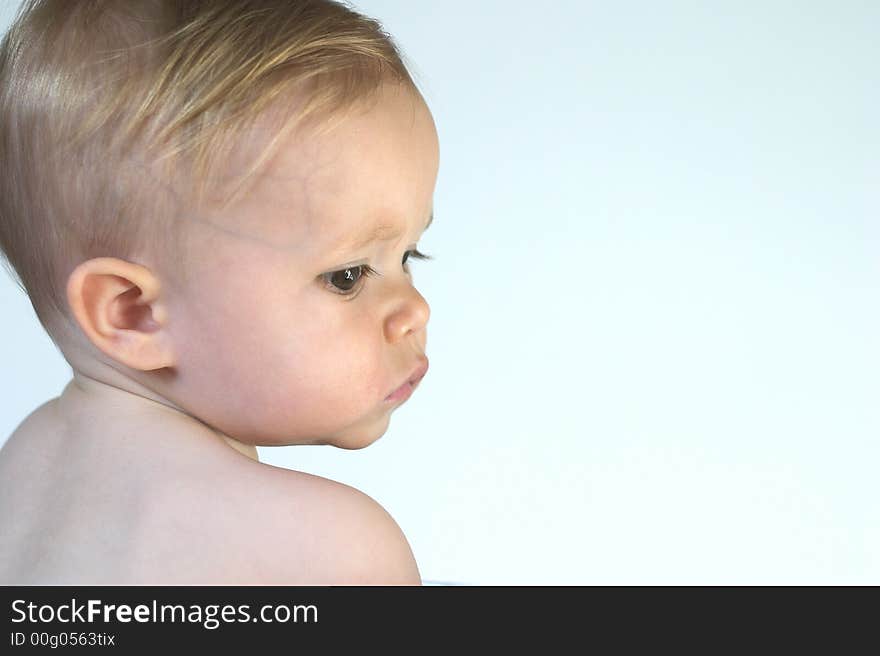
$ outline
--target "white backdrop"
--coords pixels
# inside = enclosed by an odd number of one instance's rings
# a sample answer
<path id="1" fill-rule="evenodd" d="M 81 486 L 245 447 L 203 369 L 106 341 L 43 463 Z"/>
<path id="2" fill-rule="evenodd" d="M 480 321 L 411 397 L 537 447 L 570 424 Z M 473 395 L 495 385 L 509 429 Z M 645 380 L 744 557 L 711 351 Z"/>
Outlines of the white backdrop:
<path id="1" fill-rule="evenodd" d="M 415 396 L 397 411 L 384 438 L 362 452 L 319 447 L 260 448 L 262 461 L 329 477 L 360 488 L 384 505 L 407 534 L 425 580 L 479 584 L 880 584 L 880 347 L 880 39 L 880 4 L 862 2 L 555 2 L 469 1 L 359 0 L 356 7 L 380 20 L 403 48 L 437 122 L 442 151 L 434 223 L 419 246 L 436 261 L 414 263 L 415 279 L 432 307 L 428 346 L 431 369 Z M 2 310 L 0 436 L 7 436 L 30 410 L 60 392 L 71 373 L 18 289 L 6 276 L 0 282 Z M 6 26 L 18 1 L 2 0 Z"/>

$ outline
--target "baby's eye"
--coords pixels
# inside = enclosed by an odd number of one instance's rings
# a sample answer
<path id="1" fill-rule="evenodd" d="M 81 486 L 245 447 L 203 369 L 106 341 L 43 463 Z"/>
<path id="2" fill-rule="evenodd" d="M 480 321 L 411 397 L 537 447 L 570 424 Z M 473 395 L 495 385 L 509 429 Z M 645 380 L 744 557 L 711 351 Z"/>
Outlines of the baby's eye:
<path id="1" fill-rule="evenodd" d="M 405 252 L 402 264 L 406 270 L 407 261 L 409 257 L 422 260 L 428 260 L 433 259 L 431 256 L 424 254 L 417 250 L 410 250 Z"/>
<path id="2" fill-rule="evenodd" d="M 348 267 L 337 271 L 322 274 L 325 285 L 331 292 L 344 296 L 352 296 L 362 285 L 362 280 L 367 277 L 382 275 L 367 264 Z M 407 262 L 410 257 L 423 260 L 429 260 L 434 258 L 417 250 L 409 250 L 404 253 L 402 264 L 405 271 L 409 273 Z"/>
<path id="3" fill-rule="evenodd" d="M 322 276 L 328 289 L 337 294 L 345 296 L 353 294 L 359 286 L 358 284 L 362 278 L 379 274 L 368 265 L 357 265 L 340 270 L 324 274 Z"/>

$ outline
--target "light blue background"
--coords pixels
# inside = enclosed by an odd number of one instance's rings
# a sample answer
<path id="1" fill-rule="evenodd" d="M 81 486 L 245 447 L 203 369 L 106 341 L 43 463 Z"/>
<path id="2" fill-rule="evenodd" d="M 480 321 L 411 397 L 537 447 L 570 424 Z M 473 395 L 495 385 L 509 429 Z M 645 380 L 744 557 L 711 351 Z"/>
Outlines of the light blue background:
<path id="1" fill-rule="evenodd" d="M 339 479 L 372 495 L 393 515 L 410 540 L 425 580 L 483 584 L 880 584 L 880 381 L 880 38 L 880 4 L 865 2 L 553 2 L 360 0 L 355 6 L 383 22 L 405 52 L 436 120 L 442 147 L 435 222 L 419 246 L 436 260 L 413 264 L 417 283 L 433 307 L 428 346 L 431 371 L 380 441 L 362 452 L 319 447 L 260 448 L 262 461 Z M 26 297 L 5 277 L 0 284 L 3 321 L 0 435 L 8 435 L 28 412 L 63 389 L 70 370 L 37 323 Z M 4 26 L 18 2 L 4 2 Z"/>

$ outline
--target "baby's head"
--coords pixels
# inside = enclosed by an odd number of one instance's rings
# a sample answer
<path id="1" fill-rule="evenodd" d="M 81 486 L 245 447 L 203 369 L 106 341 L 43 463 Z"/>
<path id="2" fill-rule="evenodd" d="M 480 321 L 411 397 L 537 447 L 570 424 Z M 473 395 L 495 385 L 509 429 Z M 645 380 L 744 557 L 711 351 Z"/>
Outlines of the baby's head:
<path id="1" fill-rule="evenodd" d="M 0 245 L 44 327 L 81 378 L 160 401 L 247 445 L 326 444 L 359 449 L 382 435 L 399 400 L 388 395 L 424 369 L 429 306 L 413 285 L 410 268 L 421 235 L 432 217 L 439 153 L 433 119 L 391 39 L 377 23 L 331 0 L 47 0 L 28 2 L 0 54 Z"/>

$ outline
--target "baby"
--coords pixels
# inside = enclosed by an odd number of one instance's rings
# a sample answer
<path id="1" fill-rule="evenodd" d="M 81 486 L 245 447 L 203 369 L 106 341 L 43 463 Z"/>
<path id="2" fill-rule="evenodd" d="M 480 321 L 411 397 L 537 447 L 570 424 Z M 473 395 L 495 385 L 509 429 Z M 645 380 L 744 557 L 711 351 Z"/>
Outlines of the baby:
<path id="1" fill-rule="evenodd" d="M 73 378 L 60 395 L 39 407 L 20 424 L 0 453 L 0 584 L 420 584 L 420 575 L 408 542 L 393 518 L 375 500 L 343 483 L 258 462 L 256 447 L 322 443 L 350 450 L 364 448 L 386 433 L 392 412 L 407 399 L 427 371 L 426 336 L 430 307 L 413 285 L 409 260 L 424 258 L 416 243 L 431 221 L 440 153 L 435 125 L 390 36 L 375 22 L 332 0 L 28 0 L 1 46 L 0 67 L 0 245 L 42 324 L 73 369 Z"/>

